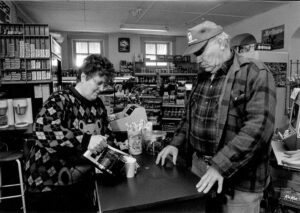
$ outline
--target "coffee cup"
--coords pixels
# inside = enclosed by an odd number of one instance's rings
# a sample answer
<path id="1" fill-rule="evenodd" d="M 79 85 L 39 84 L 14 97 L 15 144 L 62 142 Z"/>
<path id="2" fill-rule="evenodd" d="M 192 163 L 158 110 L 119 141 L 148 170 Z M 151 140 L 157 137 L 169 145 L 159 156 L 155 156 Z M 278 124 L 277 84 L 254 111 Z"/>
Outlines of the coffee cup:
<path id="1" fill-rule="evenodd" d="M 128 156 L 123 157 L 125 158 L 125 163 L 126 177 L 129 178 L 133 178 L 135 175 L 137 167 L 137 163 L 135 158 Z"/>

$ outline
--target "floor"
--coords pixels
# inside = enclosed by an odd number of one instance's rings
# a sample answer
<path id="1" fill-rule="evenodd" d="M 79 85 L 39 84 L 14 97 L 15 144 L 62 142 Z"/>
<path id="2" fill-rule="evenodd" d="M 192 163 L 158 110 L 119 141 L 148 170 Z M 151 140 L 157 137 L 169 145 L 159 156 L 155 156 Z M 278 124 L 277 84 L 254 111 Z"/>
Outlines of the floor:
<path id="1" fill-rule="evenodd" d="M 17 168 L 16 163 L 12 162 L 13 163 L 6 163 L 1 165 L 2 171 L 2 184 L 5 185 L 10 184 L 14 184 L 19 182 Z M 2 200 L 0 203 L 0 213 L 11 212 L 22 212 L 22 205 L 21 198 L 16 198 L 14 199 L 10 199 Z M 92 209 L 90 207 L 91 202 L 88 204 L 84 199 L 78 198 L 76 198 L 80 196 L 73 195 L 77 193 L 75 193 L 71 191 L 69 194 L 67 193 L 62 196 L 61 196 L 63 201 L 64 200 L 70 201 L 71 205 L 80 203 L 80 207 L 84 206 L 88 206 L 87 210 L 88 209 Z M 11 196 L 16 194 L 20 194 L 20 188 L 18 187 L 11 187 L 13 188 L 8 188 L 2 189 L 2 196 Z M 33 207 L 29 205 L 31 204 L 33 199 L 28 196 L 26 197 L 25 195 L 26 201 L 26 207 L 28 211 L 27 212 L 35 213 L 37 211 L 29 211 Z M 82 185 L 84 186 L 79 186 L 77 190 L 81 192 L 83 192 L 86 187 L 86 184 Z M 55 202 L 47 201 L 45 201 L 45 207 L 48 203 L 50 207 L 55 205 Z M 97 212 L 95 211 L 89 211 L 87 212 L 92 213 Z M 67 198 L 65 199 L 62 198 Z"/>

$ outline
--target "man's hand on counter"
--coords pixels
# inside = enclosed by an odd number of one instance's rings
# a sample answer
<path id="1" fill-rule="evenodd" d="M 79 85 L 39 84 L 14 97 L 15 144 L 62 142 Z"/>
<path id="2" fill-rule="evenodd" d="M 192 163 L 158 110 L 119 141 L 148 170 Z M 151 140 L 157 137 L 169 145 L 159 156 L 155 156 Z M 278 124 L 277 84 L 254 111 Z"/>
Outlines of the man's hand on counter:
<path id="1" fill-rule="evenodd" d="M 173 157 L 173 164 L 176 165 L 176 162 L 178 154 L 178 148 L 174 147 L 176 146 L 169 145 L 165 147 L 158 155 L 156 160 L 156 164 L 159 164 L 160 160 L 161 162 L 162 167 L 165 163 L 165 159 L 169 156 L 167 155 L 172 155 Z"/>
<path id="2" fill-rule="evenodd" d="M 218 182 L 218 186 L 217 193 L 222 193 L 223 183 L 224 178 L 223 177 L 219 172 L 218 170 L 211 166 L 210 166 L 197 184 L 196 187 L 199 193 L 200 192 L 206 193 L 210 191 L 210 190 L 216 182 Z"/>

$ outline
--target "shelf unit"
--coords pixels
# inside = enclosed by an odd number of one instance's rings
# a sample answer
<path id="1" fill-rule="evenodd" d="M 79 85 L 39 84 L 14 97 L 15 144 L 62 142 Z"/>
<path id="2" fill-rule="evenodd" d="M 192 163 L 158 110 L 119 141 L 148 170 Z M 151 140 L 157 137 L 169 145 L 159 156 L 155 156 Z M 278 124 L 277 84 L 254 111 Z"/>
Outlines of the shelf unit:
<path id="1" fill-rule="evenodd" d="M 124 60 L 121 60 L 119 64 L 119 69 L 120 70 L 116 71 L 116 75 L 118 76 L 131 75 L 133 74 L 133 62 L 129 62 Z"/>
<path id="2" fill-rule="evenodd" d="M 50 54 L 50 42 L 49 29 L 48 25 L 36 24 L 37 25 L 29 24 L 0 24 L 0 62 L 1 78 L 2 84 L 44 83 L 48 83 L 52 81 Z"/>
<path id="3" fill-rule="evenodd" d="M 198 67 L 197 63 L 191 62 L 190 63 L 189 59 L 182 60 L 183 56 L 158 56 L 159 60 L 153 61 L 150 62 L 166 62 L 168 66 L 146 66 L 144 62 L 136 62 L 134 68 L 134 74 L 137 78 L 137 82 L 142 83 L 159 83 L 163 84 L 167 82 L 169 77 L 174 76 L 177 81 L 182 81 L 186 82 L 191 83 L 196 76 L 198 71 Z"/>
<path id="4" fill-rule="evenodd" d="M 134 75 L 137 79 L 138 83 L 147 85 L 150 84 L 156 85 L 159 88 L 163 88 L 167 83 L 169 81 L 171 76 L 175 77 L 175 83 L 182 82 L 190 83 L 194 81 L 198 71 L 198 64 L 188 61 L 182 61 L 180 56 L 173 56 L 173 60 L 171 56 L 166 56 L 165 58 L 161 56 L 160 60 L 156 60 L 156 62 L 167 62 L 167 66 L 164 67 L 160 66 L 145 66 L 145 63 L 141 62 L 137 62 L 135 65 L 135 70 Z M 164 95 L 159 97 L 163 99 L 158 112 L 160 116 L 159 120 L 161 121 L 161 129 L 169 132 L 173 133 L 177 127 L 185 110 L 185 92 L 180 90 L 185 86 L 181 86 L 180 89 L 177 87 L 176 97 L 167 96 L 170 101 L 164 101 Z M 147 109 L 146 107 L 146 111 L 150 111 L 153 109 Z M 162 91 L 165 92 L 166 90 Z"/>
<path id="5" fill-rule="evenodd" d="M 161 106 L 165 107 L 178 108 L 185 108 L 185 105 L 169 104 L 164 104 Z"/>
<path id="6" fill-rule="evenodd" d="M 0 80 L 1 90 L 6 94 L 5 98 L 31 98 L 32 103 L 33 117 L 36 115 L 43 103 L 49 96 L 53 90 L 52 66 L 51 55 L 51 38 L 49 34 L 49 26 L 44 24 L 4 24 L 0 23 Z"/>
<path id="7" fill-rule="evenodd" d="M 166 120 L 175 121 L 180 121 L 181 119 L 182 118 L 177 118 L 167 117 L 163 117 L 162 120 Z"/>

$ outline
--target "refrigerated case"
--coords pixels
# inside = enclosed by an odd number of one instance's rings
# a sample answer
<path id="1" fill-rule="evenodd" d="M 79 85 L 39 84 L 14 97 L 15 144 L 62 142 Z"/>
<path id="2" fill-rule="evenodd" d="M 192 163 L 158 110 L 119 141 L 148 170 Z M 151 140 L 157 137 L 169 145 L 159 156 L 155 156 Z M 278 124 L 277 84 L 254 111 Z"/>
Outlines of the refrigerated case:
<path id="1" fill-rule="evenodd" d="M 279 128 L 283 128 L 288 125 L 288 120 L 289 94 L 288 88 L 286 82 L 287 75 L 288 69 L 288 62 L 289 60 L 287 52 L 260 51 L 253 51 L 240 54 L 244 56 L 250 58 L 258 59 L 265 63 L 272 73 L 273 74 L 276 86 L 276 93 L 277 101 L 275 119 L 275 129 Z"/>

